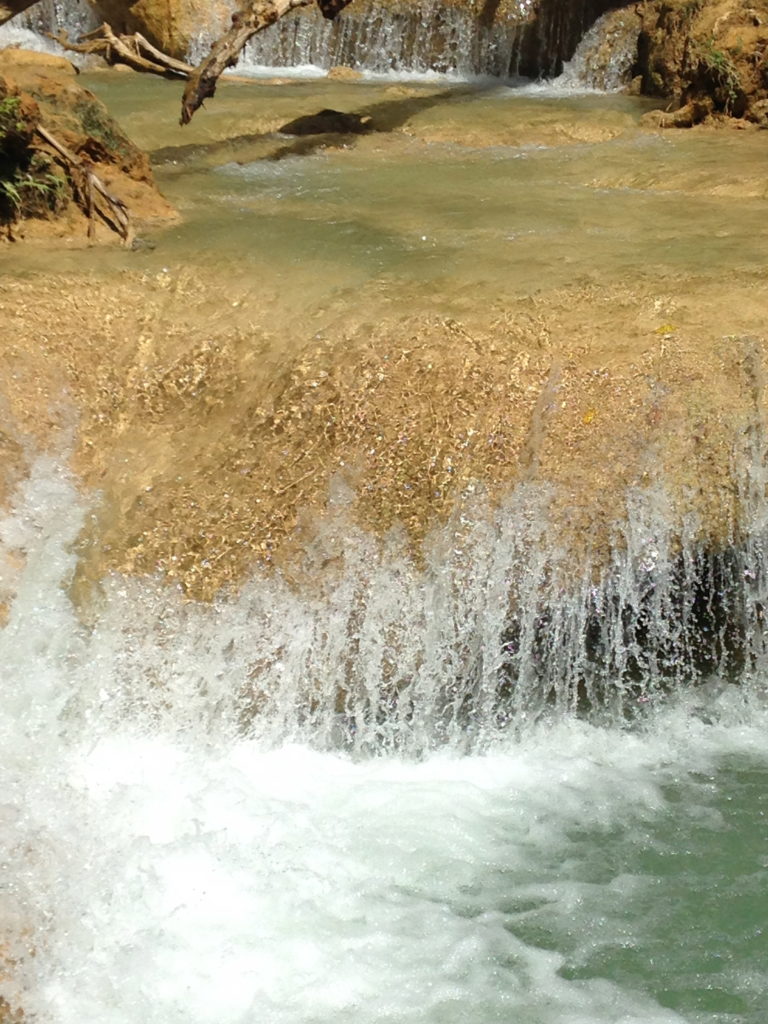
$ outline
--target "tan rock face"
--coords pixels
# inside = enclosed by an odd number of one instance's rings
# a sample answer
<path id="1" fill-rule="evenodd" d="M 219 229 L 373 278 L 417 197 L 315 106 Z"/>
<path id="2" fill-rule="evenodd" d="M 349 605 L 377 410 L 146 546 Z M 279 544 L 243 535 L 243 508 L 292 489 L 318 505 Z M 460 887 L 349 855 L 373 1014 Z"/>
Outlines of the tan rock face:
<path id="1" fill-rule="evenodd" d="M 191 43 L 203 28 L 215 29 L 218 24 L 222 29 L 227 25 L 233 6 L 224 0 L 101 0 L 98 4 L 99 13 L 119 32 L 141 32 L 152 42 L 171 55 L 180 58 L 185 56 Z"/>

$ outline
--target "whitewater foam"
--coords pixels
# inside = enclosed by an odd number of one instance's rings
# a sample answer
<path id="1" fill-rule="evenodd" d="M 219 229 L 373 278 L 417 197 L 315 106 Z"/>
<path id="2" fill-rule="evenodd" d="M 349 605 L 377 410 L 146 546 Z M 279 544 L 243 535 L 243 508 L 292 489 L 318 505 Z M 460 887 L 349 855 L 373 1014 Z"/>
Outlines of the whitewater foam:
<path id="1" fill-rule="evenodd" d="M 211 607 L 195 606 L 155 581 L 108 579 L 94 626 L 84 627 L 66 594 L 75 566 L 72 546 L 88 511 L 65 470 L 43 458 L 23 486 L 0 539 L 20 555 L 9 619 L 0 637 L 3 672 L 0 838 L 6 881 L 0 898 L 16 968 L 2 991 L 32 1019 L 58 1024 L 97 1020 L 117 1024 L 268 1022 L 272 1024 L 365 1024 L 376 1021 L 486 1024 L 503 1019 L 556 1024 L 667 1024 L 685 1020 L 663 995 L 672 966 L 632 973 L 621 958 L 651 956 L 661 932 L 705 927 L 705 920 L 677 917 L 660 865 L 671 840 L 706 851 L 728 828 L 734 762 L 759 785 L 768 775 L 764 739 L 768 718 L 758 683 L 651 694 L 638 705 L 632 724 L 615 715 L 601 724 L 562 714 L 492 732 L 492 742 L 472 742 L 473 721 L 440 729 L 427 676 L 415 685 L 408 714 L 390 702 L 387 717 L 367 717 L 365 708 L 382 708 L 382 680 L 393 672 L 387 636 L 401 618 L 413 629 L 433 630 L 452 684 L 442 695 L 459 702 L 457 667 L 465 664 L 468 644 L 493 661 L 491 619 L 478 631 L 472 595 L 431 589 L 428 620 L 411 603 L 428 585 L 390 551 L 386 565 L 364 544 L 347 565 L 351 576 L 331 593 L 308 598 L 262 580 Z M 327 701 L 323 670 L 336 688 L 350 671 L 349 596 L 366 579 L 369 589 L 355 649 L 368 670 L 358 704 L 317 715 L 305 692 Z M 488 527 L 485 598 L 503 614 L 500 535 Z M 732 939 L 740 970 L 727 975 L 733 999 L 750 1000 L 762 968 Z M 730 884 L 738 889 L 761 865 L 741 855 Z M 634 547 L 658 570 L 662 555 L 641 530 Z M 403 680 L 418 673 L 417 648 L 403 651 Z M 705 873 L 687 884 L 697 903 L 712 884 Z M 695 959 L 677 972 L 701 970 Z"/>

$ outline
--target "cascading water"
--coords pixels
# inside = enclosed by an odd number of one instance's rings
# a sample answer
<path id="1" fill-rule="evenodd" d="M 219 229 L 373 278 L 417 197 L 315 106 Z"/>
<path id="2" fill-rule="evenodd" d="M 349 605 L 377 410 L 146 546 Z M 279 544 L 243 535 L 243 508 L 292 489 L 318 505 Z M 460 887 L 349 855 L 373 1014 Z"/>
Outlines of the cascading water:
<path id="1" fill-rule="evenodd" d="M 72 593 L 77 548 L 92 509 L 60 459 L 41 457 L 13 497 L 0 527 L 0 862 L 0 997 L 40 1024 L 169 1024 L 499 1024 L 763 1024 L 768 1012 L 765 936 L 766 796 L 766 440 L 760 417 L 759 347 L 723 338 L 756 393 L 753 429 L 738 428 L 730 484 L 739 519 L 717 548 L 705 545 L 695 513 L 680 514 L 660 481 L 631 489 L 607 550 L 564 551 L 546 483 L 530 480 L 493 508 L 477 486 L 446 528 L 433 532 L 417 565 L 395 533 L 381 541 L 350 525 L 345 485 L 335 482 L 323 531 L 305 552 L 300 585 L 267 571 L 208 605 L 194 603 L 160 580 L 110 576 L 85 603 Z M 467 187 L 475 226 L 490 165 L 472 165 Z M 540 202 L 531 185 L 547 171 L 540 163 L 525 183 L 514 217 Z M 453 200 L 462 190 L 429 167 L 429 186 Z M 359 189 L 379 204 L 381 184 L 366 166 Z M 253 237 L 242 190 L 228 199 Z M 548 214 L 559 227 L 574 209 L 561 199 Z M 286 160 L 260 174 L 306 175 Z M 504 195 L 523 158 L 502 164 Z M 467 247 L 471 232 L 451 219 L 451 237 Z M 425 242 L 422 192 L 416 192 L 418 238 Z M 310 220 L 296 229 L 305 255 Z M 355 202 L 353 190 L 337 187 L 345 205 Z M 648 140 L 630 148 L 633 166 Z M 324 155 L 322 185 L 334 179 Z M 578 193 L 581 225 L 589 197 Z M 329 267 L 326 237 L 317 249 Z M 484 234 L 484 250 L 502 251 Z M 488 218 L 505 223 L 495 204 Z"/>
<path id="2" fill-rule="evenodd" d="M 369 73 L 401 72 L 421 74 L 433 72 L 464 76 L 481 74 L 507 76 L 516 72 L 521 40 L 531 13 L 531 0 L 520 0 L 515 10 L 492 25 L 485 25 L 474 10 L 427 0 L 419 4 L 368 6 L 359 14 L 352 8 L 331 24 L 315 11 L 284 19 L 251 41 L 240 62 L 240 68 L 309 66 L 322 69 L 344 64 Z M 56 48 L 47 36 L 65 29 L 73 39 L 97 27 L 100 22 L 93 8 L 84 0 L 65 5 L 55 0 L 43 0 L 0 30 L 0 41 L 49 50 Z M 225 26 L 217 20 L 202 26 L 187 56 L 194 63 L 206 55 L 212 42 Z"/>
<path id="3" fill-rule="evenodd" d="M 484 25 L 473 9 L 441 3 L 437 0 L 426 0 L 418 4 L 367 6 L 358 14 L 353 6 L 334 22 L 326 21 L 317 10 L 285 19 L 252 40 L 246 49 L 240 68 L 310 66 L 327 69 L 338 64 L 373 73 L 402 72 L 416 73 L 439 72 L 462 76 L 483 74 L 507 76 L 516 72 L 520 43 L 532 9 L 529 0 L 521 0 L 514 11 L 492 25 Z M 191 59 L 195 62 L 208 52 L 212 37 L 211 31 L 204 31 L 192 50 Z"/>
<path id="4" fill-rule="evenodd" d="M 654 984 L 640 970 L 605 966 L 623 947 L 654 956 L 648 899 L 663 900 L 664 869 L 642 868 L 639 858 L 662 858 L 673 830 L 687 828 L 697 849 L 709 849 L 722 812 L 708 781 L 736 759 L 764 778 L 765 603 L 767 599 L 765 469 L 760 455 L 743 475 L 744 537 L 720 555 L 706 556 L 684 532 L 681 551 L 662 491 L 636 492 L 603 574 L 570 572 L 546 519 L 547 493 L 525 486 L 493 514 L 478 507 L 432 539 L 424 568 L 413 566 L 394 539 L 382 546 L 338 521 L 326 529 L 344 532 L 344 569 L 315 588 L 297 592 L 277 576 L 257 576 L 240 592 L 206 607 L 185 602 L 162 584 L 116 577 L 106 581 L 85 626 L 66 592 L 76 561 L 71 550 L 87 512 L 67 473 L 52 459 L 39 459 L 1 530 L 9 612 L 0 640 L 3 674 L 1 839 L 7 881 L 0 895 L 14 969 L 1 990 L 32 1019 L 60 1024 L 85 1020 L 231 1022 L 429 1021 L 634 1022 L 684 1022 L 660 990 L 700 962 L 659 966 Z M 751 961 L 752 982 L 731 973 L 725 981 L 745 1005 L 760 969 Z M 699 900 L 711 882 L 705 872 L 690 891 Z M 322 536 L 307 558 L 323 560 Z"/>
<path id="5" fill-rule="evenodd" d="M 567 32 L 555 12 L 546 11 L 546 27 L 534 27 L 538 8 L 534 0 L 518 0 L 506 6 L 487 4 L 483 9 L 433 0 L 422 0 L 418 3 L 390 4 L 367 4 L 359 10 L 351 6 L 334 22 L 328 22 L 314 8 L 283 19 L 248 43 L 240 62 L 240 71 L 265 67 L 301 67 L 327 69 L 340 64 L 374 74 L 449 74 L 461 77 L 482 76 L 516 77 L 522 66 L 524 75 L 548 74 L 559 65 L 561 50 L 571 51 L 570 33 L 589 23 L 586 9 Z M 87 0 L 64 4 L 57 0 L 42 0 L 0 29 L 0 43 L 21 44 L 29 48 L 58 50 L 48 37 L 64 29 L 74 39 L 99 26 L 101 16 Z M 212 13 L 211 22 L 201 25 L 187 56 L 196 63 L 208 52 L 211 43 L 226 26 Z"/>
<path id="6" fill-rule="evenodd" d="M 620 9 L 602 15 L 585 34 L 577 47 L 572 59 L 567 63 L 557 81 L 558 86 L 568 89 L 595 89 L 603 91 L 615 91 L 627 85 L 637 58 L 637 47 L 640 25 L 637 15 L 632 9 Z"/>
<path id="7" fill-rule="evenodd" d="M 100 22 L 91 5 L 85 0 L 74 0 L 65 4 L 59 0 L 40 0 L 36 4 L 4 25 L 0 27 L 0 45 L 20 45 L 25 48 L 53 52 L 61 52 L 60 47 L 48 37 L 64 29 L 73 40 L 96 28 Z"/>

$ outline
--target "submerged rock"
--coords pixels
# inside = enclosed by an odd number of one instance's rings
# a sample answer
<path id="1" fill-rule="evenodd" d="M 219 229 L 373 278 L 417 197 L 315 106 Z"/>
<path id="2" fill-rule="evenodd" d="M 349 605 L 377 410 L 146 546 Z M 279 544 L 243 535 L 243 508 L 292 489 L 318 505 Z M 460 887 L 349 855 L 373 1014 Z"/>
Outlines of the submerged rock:
<path id="1" fill-rule="evenodd" d="M 282 134 L 298 136 L 321 134 L 361 134 L 372 130 L 373 126 L 371 118 L 353 113 L 346 113 L 327 108 L 315 114 L 302 116 L 295 119 L 282 126 L 279 130 Z"/>

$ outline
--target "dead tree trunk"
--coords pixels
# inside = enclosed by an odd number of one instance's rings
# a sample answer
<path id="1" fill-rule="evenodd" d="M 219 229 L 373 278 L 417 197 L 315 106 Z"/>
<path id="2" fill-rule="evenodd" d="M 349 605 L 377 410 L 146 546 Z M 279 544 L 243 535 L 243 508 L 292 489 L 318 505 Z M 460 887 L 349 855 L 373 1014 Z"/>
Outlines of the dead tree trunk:
<path id="1" fill-rule="evenodd" d="M 231 28 L 213 44 L 210 53 L 193 72 L 184 90 L 180 123 L 186 125 L 205 100 L 213 96 L 220 76 L 227 68 L 235 66 L 240 54 L 250 38 L 271 25 L 293 9 L 309 5 L 314 0 L 256 0 L 233 15 Z"/>

